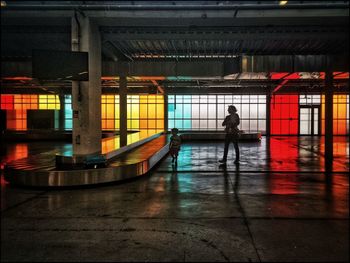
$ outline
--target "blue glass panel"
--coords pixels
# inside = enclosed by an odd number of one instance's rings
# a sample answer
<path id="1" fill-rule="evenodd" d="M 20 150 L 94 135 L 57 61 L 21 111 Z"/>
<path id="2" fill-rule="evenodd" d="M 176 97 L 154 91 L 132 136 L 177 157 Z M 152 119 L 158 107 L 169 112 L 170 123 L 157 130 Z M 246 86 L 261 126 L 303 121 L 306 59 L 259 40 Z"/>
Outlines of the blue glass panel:
<path id="1" fill-rule="evenodd" d="M 175 120 L 175 127 L 179 129 L 182 129 L 183 127 L 183 121 L 181 120 Z"/>
<path id="2" fill-rule="evenodd" d="M 65 129 L 68 130 L 72 129 L 72 120 L 65 120 Z"/>
<path id="3" fill-rule="evenodd" d="M 184 104 L 183 107 L 184 105 L 183 112 L 183 118 L 191 118 L 191 112 L 192 114 L 191 109 L 191 104 Z"/>
<path id="4" fill-rule="evenodd" d="M 168 129 L 170 129 L 174 128 L 174 120 L 170 120 L 169 118 L 168 123 Z"/>
<path id="5" fill-rule="evenodd" d="M 168 118 L 174 118 L 174 115 L 175 111 L 174 113 L 175 108 L 174 110 L 174 104 L 172 103 L 170 104 L 168 104 Z"/>
<path id="6" fill-rule="evenodd" d="M 184 120 L 184 129 L 191 129 L 192 128 L 191 125 L 191 120 Z"/>
<path id="7" fill-rule="evenodd" d="M 177 104 L 176 107 L 175 114 L 175 118 L 183 118 L 183 104 Z"/>

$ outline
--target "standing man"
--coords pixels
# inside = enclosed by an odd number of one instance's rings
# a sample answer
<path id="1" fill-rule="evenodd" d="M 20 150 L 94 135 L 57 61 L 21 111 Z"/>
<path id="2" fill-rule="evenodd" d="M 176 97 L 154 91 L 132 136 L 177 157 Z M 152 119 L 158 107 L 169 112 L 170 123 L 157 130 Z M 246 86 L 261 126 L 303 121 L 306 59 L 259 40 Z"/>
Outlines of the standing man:
<path id="1" fill-rule="evenodd" d="M 228 107 L 228 111 L 230 115 L 227 116 L 222 124 L 222 126 L 226 126 L 225 130 L 226 134 L 225 139 L 225 143 L 224 154 L 223 159 L 219 160 L 219 162 L 225 164 L 227 160 L 227 156 L 229 147 L 229 144 L 232 142 L 234 145 L 235 151 L 235 155 L 236 157 L 234 162 L 235 164 L 239 164 L 239 145 L 238 147 L 239 131 L 238 126 L 240 123 L 240 119 L 235 106 L 231 105 Z"/>

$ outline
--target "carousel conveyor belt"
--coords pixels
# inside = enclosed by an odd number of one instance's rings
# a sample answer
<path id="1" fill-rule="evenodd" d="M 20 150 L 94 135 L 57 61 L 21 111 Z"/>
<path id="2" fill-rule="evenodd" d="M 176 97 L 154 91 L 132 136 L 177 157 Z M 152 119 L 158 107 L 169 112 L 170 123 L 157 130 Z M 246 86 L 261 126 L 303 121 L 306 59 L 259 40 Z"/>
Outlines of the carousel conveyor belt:
<path id="1" fill-rule="evenodd" d="M 5 165 L 4 173 L 6 182 L 16 185 L 38 187 L 59 187 L 76 186 L 91 185 L 114 182 L 139 176 L 144 175 L 166 155 L 169 151 L 168 142 L 168 135 L 163 134 L 156 138 L 141 145 L 136 148 L 110 160 L 105 168 L 70 170 L 60 170 L 56 168 L 55 161 L 55 155 L 51 153 L 44 153 L 13 161 Z"/>

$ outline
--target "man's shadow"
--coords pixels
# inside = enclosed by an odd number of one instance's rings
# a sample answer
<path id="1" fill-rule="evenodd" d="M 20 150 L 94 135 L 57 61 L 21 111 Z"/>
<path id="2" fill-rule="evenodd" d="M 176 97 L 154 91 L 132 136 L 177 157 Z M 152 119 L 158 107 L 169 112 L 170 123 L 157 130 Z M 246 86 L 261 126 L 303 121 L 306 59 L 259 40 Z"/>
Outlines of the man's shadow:
<path id="1" fill-rule="evenodd" d="M 234 181 L 232 184 L 234 192 L 235 197 L 238 198 L 239 183 L 240 177 L 240 172 L 239 163 L 237 164 L 235 164 L 235 172 L 234 170 L 235 177 Z M 225 183 L 225 188 L 228 186 L 230 177 L 227 168 L 227 164 L 221 164 L 220 163 L 219 168 L 222 169 Z"/>

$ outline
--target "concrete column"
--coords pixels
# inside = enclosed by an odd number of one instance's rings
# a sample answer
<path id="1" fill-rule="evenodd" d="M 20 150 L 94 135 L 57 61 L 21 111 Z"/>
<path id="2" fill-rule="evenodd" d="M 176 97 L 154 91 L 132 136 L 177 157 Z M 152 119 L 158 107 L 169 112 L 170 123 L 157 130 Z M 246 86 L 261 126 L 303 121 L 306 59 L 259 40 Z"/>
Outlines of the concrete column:
<path id="1" fill-rule="evenodd" d="M 326 71 L 325 82 L 325 166 L 326 172 L 331 172 L 333 167 L 332 168 L 333 160 L 333 75 L 332 71 L 328 70 Z"/>
<path id="2" fill-rule="evenodd" d="M 119 109 L 120 117 L 119 115 L 120 133 L 120 147 L 128 145 L 127 144 L 127 80 L 126 76 L 120 76 L 119 83 Z"/>
<path id="3" fill-rule="evenodd" d="M 72 81 L 72 96 L 73 118 L 73 155 L 85 155 L 101 153 L 101 67 L 101 43 L 99 30 L 97 25 L 88 17 L 77 14 L 77 16 L 72 18 L 72 51 L 78 51 L 89 52 L 88 69 L 89 67 L 89 81 Z"/>
<path id="4" fill-rule="evenodd" d="M 59 94 L 60 107 L 59 114 L 59 129 L 60 131 L 64 131 L 65 129 L 65 98 L 64 94 Z"/>
<path id="5" fill-rule="evenodd" d="M 166 93 L 162 94 L 164 95 L 164 131 L 167 132 L 168 132 L 168 97 Z"/>

